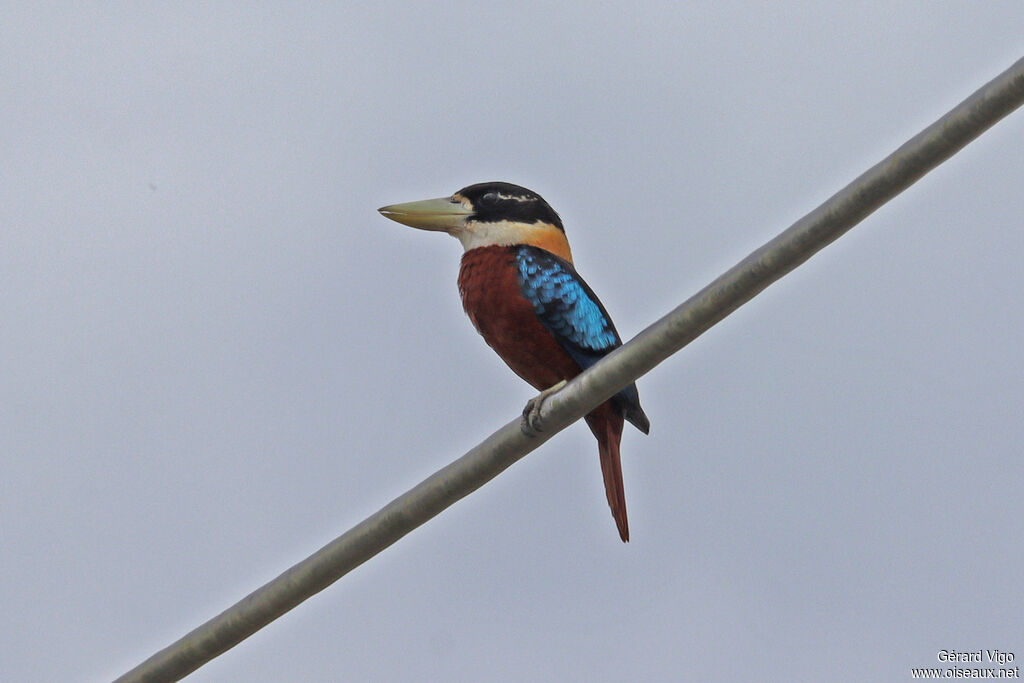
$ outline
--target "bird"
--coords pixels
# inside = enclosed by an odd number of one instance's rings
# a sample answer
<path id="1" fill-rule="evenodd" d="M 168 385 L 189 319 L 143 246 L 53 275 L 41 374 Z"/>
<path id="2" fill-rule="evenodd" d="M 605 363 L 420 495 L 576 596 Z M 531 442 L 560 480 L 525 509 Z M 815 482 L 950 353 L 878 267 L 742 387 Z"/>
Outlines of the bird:
<path id="1" fill-rule="evenodd" d="M 457 281 L 464 309 L 479 334 L 516 374 L 542 393 L 524 408 L 524 427 L 539 428 L 539 408 L 545 398 L 623 343 L 604 305 L 577 272 L 561 218 L 539 194 L 508 182 L 489 182 L 470 185 L 446 197 L 385 206 L 378 210 L 383 216 L 412 228 L 449 233 L 460 241 L 464 249 Z M 638 391 L 634 382 L 586 415 L 585 420 L 597 440 L 606 497 L 622 541 L 628 543 L 629 533 L 620 456 L 624 420 L 647 435 L 651 422 L 640 405 Z"/>

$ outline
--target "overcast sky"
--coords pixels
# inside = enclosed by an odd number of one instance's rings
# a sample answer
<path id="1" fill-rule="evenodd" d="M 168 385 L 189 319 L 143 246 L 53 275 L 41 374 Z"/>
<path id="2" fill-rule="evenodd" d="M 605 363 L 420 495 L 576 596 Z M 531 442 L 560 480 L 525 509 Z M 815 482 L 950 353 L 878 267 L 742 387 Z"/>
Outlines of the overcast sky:
<path id="1" fill-rule="evenodd" d="M 1024 54 L 1024 11 L 1014 2 L 903 3 L 388 3 L 188 5 L 7 3 L 0 18 L 0 606 L 0 679 L 13 681 L 104 680 L 122 673 L 328 542 L 511 419 L 534 393 L 490 351 L 462 313 L 455 282 L 462 247 L 449 237 L 411 230 L 378 216 L 377 206 L 448 194 L 475 181 L 507 180 L 540 192 L 562 216 L 580 269 L 628 339 L 819 203 Z M 1024 660 L 1024 361 L 1024 112 L 1018 112 L 638 383 L 652 434 L 627 429 L 622 448 L 632 543 L 621 544 L 605 502 L 594 439 L 577 424 L 494 481 L 192 676 L 195 681 L 448 680 L 452 681 L 905 680 L 913 667 L 939 666 L 939 650 L 1003 649 Z"/>

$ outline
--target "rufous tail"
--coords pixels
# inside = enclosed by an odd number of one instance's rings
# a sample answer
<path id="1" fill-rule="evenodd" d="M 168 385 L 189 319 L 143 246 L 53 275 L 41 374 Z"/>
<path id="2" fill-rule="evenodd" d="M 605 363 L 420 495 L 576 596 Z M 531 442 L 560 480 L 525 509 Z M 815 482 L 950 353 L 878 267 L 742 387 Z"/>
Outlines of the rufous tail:
<path id="1" fill-rule="evenodd" d="M 620 457 L 620 444 L 623 430 L 624 418 L 610 403 L 605 403 L 586 416 L 585 420 L 598 441 L 600 461 L 608 503 L 618 528 L 619 534 L 623 542 L 629 542 L 628 524 Z"/>

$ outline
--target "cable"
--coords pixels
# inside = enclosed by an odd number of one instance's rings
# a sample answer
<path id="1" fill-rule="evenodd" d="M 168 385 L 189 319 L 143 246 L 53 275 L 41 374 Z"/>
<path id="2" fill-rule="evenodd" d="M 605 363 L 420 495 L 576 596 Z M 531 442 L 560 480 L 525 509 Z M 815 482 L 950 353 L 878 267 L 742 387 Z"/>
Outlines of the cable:
<path id="1" fill-rule="evenodd" d="M 248 637 L 482 485 L 573 422 L 672 355 L 723 318 L 837 238 L 1024 103 L 1024 59 L 1020 60 L 912 139 L 678 307 L 553 394 L 540 410 L 544 431 L 531 437 L 522 433 L 518 419 L 508 423 L 462 457 L 442 469 L 306 559 L 120 677 L 119 682 L 178 680 Z"/>

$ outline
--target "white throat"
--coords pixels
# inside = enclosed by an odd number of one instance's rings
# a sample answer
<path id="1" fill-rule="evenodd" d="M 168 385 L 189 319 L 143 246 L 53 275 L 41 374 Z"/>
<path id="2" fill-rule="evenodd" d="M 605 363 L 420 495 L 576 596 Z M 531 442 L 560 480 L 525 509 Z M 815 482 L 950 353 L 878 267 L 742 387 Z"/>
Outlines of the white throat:
<path id="1" fill-rule="evenodd" d="M 507 246 L 524 242 L 524 235 L 532 226 L 527 227 L 520 223 L 509 221 L 501 221 L 499 222 L 466 222 L 459 230 L 452 233 L 462 244 L 466 251 L 479 247 L 494 246 Z"/>

